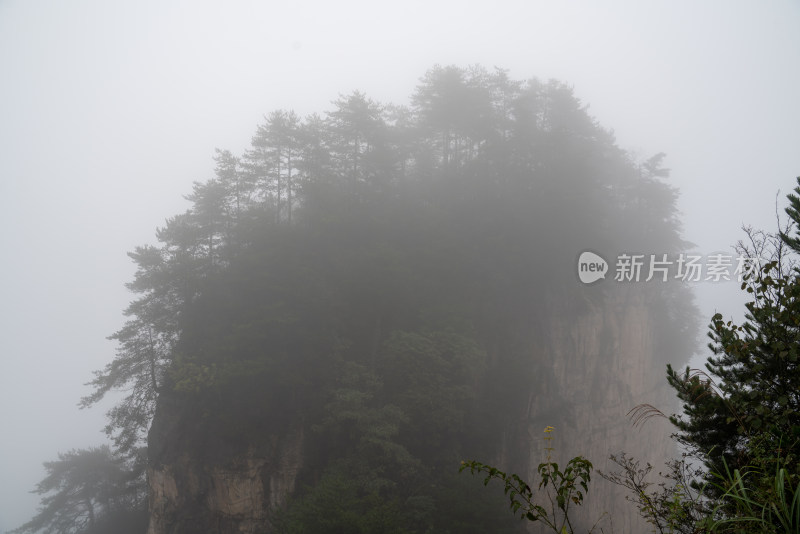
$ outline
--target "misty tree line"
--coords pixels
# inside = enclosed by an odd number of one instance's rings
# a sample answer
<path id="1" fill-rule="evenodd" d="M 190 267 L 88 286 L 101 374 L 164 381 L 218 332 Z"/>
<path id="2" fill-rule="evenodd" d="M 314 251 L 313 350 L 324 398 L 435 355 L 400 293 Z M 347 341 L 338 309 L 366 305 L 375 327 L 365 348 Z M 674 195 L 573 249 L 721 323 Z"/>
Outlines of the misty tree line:
<path id="1" fill-rule="evenodd" d="M 510 80 L 504 71 L 488 72 L 479 68 L 436 67 L 424 76 L 410 107 L 378 104 L 359 92 L 339 98 L 325 118 L 315 114 L 301 120 L 293 111 L 272 111 L 253 136 L 250 148 L 239 158 L 227 150 L 217 150 L 215 178 L 196 184 L 188 198 L 194 205 L 186 212 L 172 218 L 156 233 L 161 246 L 142 246 L 129 254 L 139 268 L 128 289 L 141 296 L 124 311 L 130 320 L 110 338 L 120 342 L 117 357 L 91 382 L 96 391 L 81 402 L 90 407 L 112 389 L 130 389 L 130 395 L 110 412 L 108 429 L 118 450 L 127 453 L 142 444 L 153 413 L 158 391 L 180 335 L 180 309 L 198 295 L 200 280 L 223 267 L 248 243 L 248 232 L 272 225 L 325 223 L 325 211 L 332 206 L 384 201 L 389 196 L 414 195 L 423 203 L 442 201 L 441 187 L 451 203 L 468 192 L 493 195 L 508 182 L 551 203 L 553 198 L 582 196 L 570 218 L 586 217 L 583 207 L 605 216 L 615 212 L 621 220 L 629 213 L 631 222 L 650 218 L 652 227 L 633 243 L 643 242 L 654 234 L 671 250 L 679 248 L 673 190 L 656 179 L 665 175 L 661 154 L 634 168 L 626 155 L 613 144 L 613 136 L 594 122 L 564 83 Z M 554 228 L 560 217 L 551 217 Z M 617 201 L 603 209 L 608 200 Z"/>
<path id="2" fill-rule="evenodd" d="M 580 249 L 676 252 L 683 247 L 675 210 L 676 191 L 664 183 L 663 153 L 639 162 L 615 145 L 613 134 L 596 123 L 565 83 L 511 80 L 505 71 L 437 66 L 425 74 L 407 106 L 377 104 L 359 91 L 336 99 L 329 113 L 304 117 L 282 110 L 268 114 L 241 156 L 217 149 L 214 178 L 194 184 L 190 208 L 157 230 L 158 246 L 139 246 L 130 255 L 138 269 L 127 287 L 138 296 L 125 311 L 126 324 L 110 338 L 119 342 L 116 357 L 91 381 L 94 391 L 80 405 L 90 407 L 114 389 L 127 393 L 109 412 L 105 431 L 113 441 L 115 457 L 128 462 L 143 486 L 148 431 L 161 401 L 192 404 L 203 417 L 197 431 L 238 440 L 290 424 L 293 419 L 308 421 L 318 444 L 310 449 L 302 495 L 290 506 L 280 527 L 285 532 L 327 529 L 297 507 L 331 517 L 330 492 L 351 499 L 352 510 L 365 510 L 360 519 L 334 516 L 333 524 L 366 532 L 391 531 L 390 524 L 415 532 L 446 524 L 470 532 L 498 519 L 492 512 L 480 518 L 486 496 L 460 486 L 443 466 L 458 460 L 466 442 L 492 456 L 498 436 L 526 401 L 518 396 L 526 383 L 548 380 L 546 364 L 531 372 L 526 348 L 531 341 L 530 323 L 546 313 L 542 301 L 579 312 L 604 293 L 583 294 L 570 270 Z M 656 287 L 661 294 L 662 353 L 689 355 L 691 314 L 676 293 Z"/>

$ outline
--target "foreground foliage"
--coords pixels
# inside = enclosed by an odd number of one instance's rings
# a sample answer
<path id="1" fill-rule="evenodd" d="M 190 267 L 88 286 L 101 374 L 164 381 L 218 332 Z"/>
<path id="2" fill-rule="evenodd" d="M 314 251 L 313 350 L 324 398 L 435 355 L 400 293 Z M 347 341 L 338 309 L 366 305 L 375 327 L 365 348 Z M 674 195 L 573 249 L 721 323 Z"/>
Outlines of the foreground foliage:
<path id="1" fill-rule="evenodd" d="M 660 532 L 720 532 L 743 533 L 800 532 L 800 384 L 800 274 L 795 259 L 800 250 L 800 181 L 798 177 L 798 187 L 789 196 L 788 223 L 773 234 L 745 228 L 748 241 L 738 243 L 737 252 L 748 261 L 741 286 L 753 298 L 746 306 L 745 323 L 737 325 L 717 314 L 712 319 L 709 331 L 711 355 L 704 371 L 688 369 L 679 374 L 669 366 L 667 378 L 683 403 L 683 415 L 670 417 L 677 429 L 676 437 L 685 452 L 681 460 L 671 462 L 657 492 L 648 491 L 653 484 L 645 479 L 652 467 L 639 468 L 638 462 L 624 456 L 614 459 L 623 470 L 605 477 L 629 489 L 642 514 Z M 634 415 L 640 421 L 661 413 L 653 407 L 645 405 L 637 408 Z"/>
<path id="2" fill-rule="evenodd" d="M 771 533 L 792 534 L 800 533 L 800 482 L 796 473 L 792 473 L 778 463 L 773 474 L 763 472 L 757 468 L 748 468 L 743 471 L 737 469 L 720 477 L 717 487 L 725 491 L 712 515 L 718 517 L 711 522 L 710 532 L 754 533 L 765 534 Z"/>
<path id="3" fill-rule="evenodd" d="M 580 506 L 588 489 L 593 467 L 591 462 L 580 456 L 571 458 L 562 472 L 548 453 L 547 460 L 536 467 L 540 478 L 538 486 L 539 494 L 518 474 L 508 474 L 494 467 L 473 460 L 461 462 L 460 472 L 468 469 L 471 474 L 485 473 L 484 485 L 488 485 L 492 479 L 499 480 L 503 485 L 512 513 L 531 522 L 539 522 L 558 534 L 567 533 L 571 534 L 576 531 L 569 511 L 573 505 Z M 554 429 L 548 426 L 544 431 L 549 434 Z"/>
<path id="4" fill-rule="evenodd" d="M 787 521 L 796 529 L 798 518 L 785 517 L 777 510 L 793 510 L 792 496 L 800 480 L 800 316 L 800 272 L 795 265 L 796 254 L 800 253 L 800 242 L 797 231 L 800 220 L 800 177 L 798 187 L 789 195 L 788 224 L 774 235 L 748 230 L 749 243 L 740 243 L 739 252 L 750 258 L 753 266 L 741 285 L 754 299 L 747 304 L 746 320 L 741 326 L 725 320 L 718 314 L 713 317 L 710 334 L 714 356 L 708 358 L 707 373 L 694 373 L 687 369 L 682 375 L 668 368 L 668 378 L 684 404 L 684 416 L 671 418 L 678 428 L 680 441 L 693 450 L 705 452 L 704 493 L 710 498 L 723 500 L 714 510 L 725 519 L 720 525 L 727 525 L 757 510 L 761 519 L 746 527 L 757 532 L 761 523 L 766 522 L 774 529 L 783 529 Z"/>

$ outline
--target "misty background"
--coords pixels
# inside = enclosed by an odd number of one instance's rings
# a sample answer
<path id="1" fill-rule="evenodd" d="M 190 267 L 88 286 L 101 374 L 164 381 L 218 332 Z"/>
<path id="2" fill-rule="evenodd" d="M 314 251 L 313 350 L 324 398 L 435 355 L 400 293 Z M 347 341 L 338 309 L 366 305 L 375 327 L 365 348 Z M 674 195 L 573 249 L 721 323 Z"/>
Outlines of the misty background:
<path id="1" fill-rule="evenodd" d="M 338 94 L 359 90 L 380 103 L 404 103 L 424 72 L 436 63 L 506 68 L 512 78 L 553 78 L 569 83 L 600 124 L 615 131 L 619 146 L 646 157 L 666 151 L 671 183 L 679 188 L 685 239 L 696 244 L 696 253 L 731 252 L 744 224 L 774 230 L 776 192 L 780 206 L 800 172 L 800 33 L 800 2 L 578 2 L 404 3 L 116 2 L 0 1 L 0 185 L 3 254 L 0 358 L 0 531 L 18 526 L 34 514 L 39 497 L 28 493 L 45 474 L 41 464 L 68 450 L 103 443 L 104 412 L 111 402 L 81 412 L 75 405 L 89 390 L 84 384 L 113 357 L 115 346 L 105 338 L 123 325 L 122 311 L 132 297 L 122 285 L 132 279 L 134 266 L 125 254 L 139 244 L 155 243 L 154 230 L 168 217 L 185 210 L 192 182 L 212 178 L 214 147 L 242 152 L 266 112 L 285 107 L 302 115 L 326 111 Z M 736 283 L 694 283 L 704 325 L 715 311 L 740 319 L 744 300 Z M 707 355 L 700 337 L 698 364 Z"/>

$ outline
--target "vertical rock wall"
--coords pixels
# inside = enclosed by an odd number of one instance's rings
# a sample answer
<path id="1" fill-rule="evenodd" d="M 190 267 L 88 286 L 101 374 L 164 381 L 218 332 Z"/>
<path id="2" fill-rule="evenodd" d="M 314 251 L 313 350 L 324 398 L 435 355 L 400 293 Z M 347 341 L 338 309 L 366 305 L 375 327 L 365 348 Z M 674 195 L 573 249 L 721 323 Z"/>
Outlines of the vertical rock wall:
<path id="1" fill-rule="evenodd" d="M 281 506 L 294 489 L 297 475 L 303 464 L 304 434 L 302 424 L 292 424 L 282 436 L 274 435 L 265 443 L 250 444 L 246 450 L 227 449 L 223 444 L 216 443 L 213 437 L 197 435 L 187 428 L 193 419 L 186 414 L 168 413 L 178 405 L 167 402 L 161 404 L 150 438 L 150 465 L 148 469 L 148 479 L 150 490 L 150 517 L 148 534 L 174 534 L 221 533 L 261 534 L 270 530 L 270 515 L 274 509 Z"/>
<path id="2" fill-rule="evenodd" d="M 667 384 L 664 360 L 681 360 L 687 356 L 664 354 L 655 334 L 660 325 L 655 323 L 647 292 L 628 287 L 608 297 L 600 304 L 591 304 L 588 312 L 575 319 L 568 314 L 547 313 L 543 334 L 545 338 L 531 349 L 532 374 L 542 377 L 531 386 L 521 424 L 509 428 L 500 460 L 509 470 L 526 463 L 521 472 L 538 485 L 537 466 L 546 459 L 545 446 L 553 446 L 552 458 L 562 466 L 572 457 L 580 455 L 592 461 L 596 470 L 608 472 L 616 470 L 608 458 L 623 451 L 645 463 L 651 462 L 656 473 L 663 468 L 665 460 L 676 455 L 675 443 L 669 437 L 672 430 L 670 423 L 662 418 L 653 418 L 635 429 L 627 413 L 637 405 L 647 403 L 660 408 L 668 415 L 676 404 L 674 394 Z M 601 478 L 595 471 L 584 506 L 574 511 L 581 524 L 588 529 L 599 520 L 606 532 L 623 532 L 649 532 L 633 504 L 625 501 L 625 491 Z M 544 428 L 549 425 L 555 427 L 551 440 L 545 445 Z M 535 331 L 543 330 L 534 324 Z"/>

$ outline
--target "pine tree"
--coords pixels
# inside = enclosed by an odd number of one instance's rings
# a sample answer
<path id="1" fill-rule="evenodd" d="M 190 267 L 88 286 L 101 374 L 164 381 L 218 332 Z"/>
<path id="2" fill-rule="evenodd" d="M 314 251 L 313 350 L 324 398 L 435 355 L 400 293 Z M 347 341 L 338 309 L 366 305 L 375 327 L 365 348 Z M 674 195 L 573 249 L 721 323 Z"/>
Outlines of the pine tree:
<path id="1" fill-rule="evenodd" d="M 41 532 L 45 534 L 92 534 L 102 532 L 131 532 L 126 528 L 141 529 L 144 525 L 146 498 L 143 462 L 126 462 L 114 456 L 107 446 L 75 450 L 59 455 L 58 460 L 43 463 L 48 475 L 36 486 L 35 493 L 42 495 L 42 503 L 37 515 L 28 522 L 11 532 L 17 534 Z"/>
<path id="2" fill-rule="evenodd" d="M 750 258 L 757 267 L 746 274 L 742 286 L 754 299 L 746 305 L 746 321 L 739 326 L 717 314 L 712 319 L 709 336 L 713 341 L 708 345 L 714 354 L 706 363 L 707 373 L 687 369 L 681 374 L 668 367 L 668 379 L 683 403 L 683 416 L 671 418 L 680 431 L 679 438 L 693 449 L 705 454 L 709 481 L 719 481 L 717 476 L 753 466 L 772 473 L 779 464 L 795 476 L 800 475 L 800 273 L 793 265 L 791 252 L 800 253 L 800 231 L 791 236 L 791 228 L 797 229 L 800 222 L 800 197 L 789 194 L 790 207 L 786 209 L 791 223 L 774 236 L 749 232 L 752 246 L 739 245 L 740 251 Z M 718 495 L 723 491 L 712 484 L 708 486 L 710 493 Z M 800 195 L 800 178 L 795 192 Z"/>

